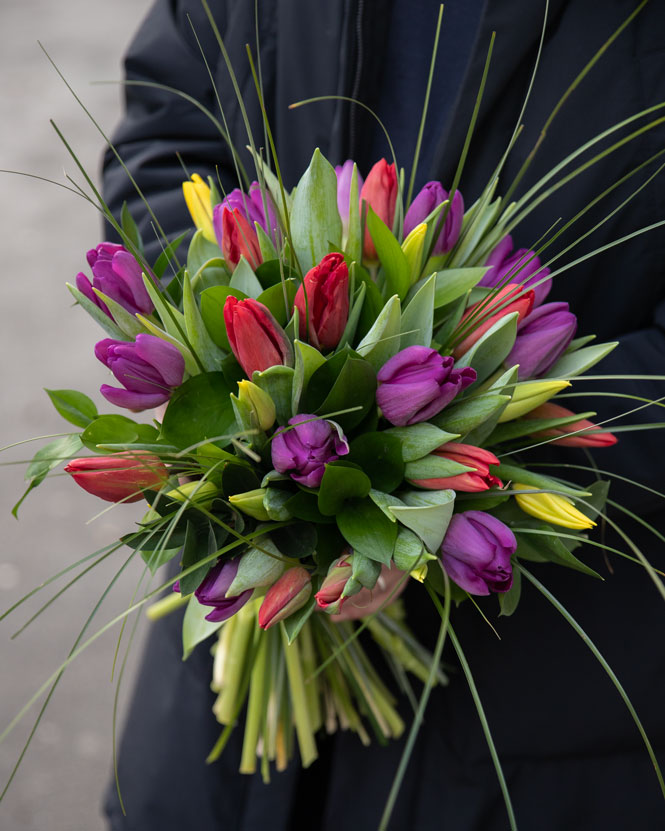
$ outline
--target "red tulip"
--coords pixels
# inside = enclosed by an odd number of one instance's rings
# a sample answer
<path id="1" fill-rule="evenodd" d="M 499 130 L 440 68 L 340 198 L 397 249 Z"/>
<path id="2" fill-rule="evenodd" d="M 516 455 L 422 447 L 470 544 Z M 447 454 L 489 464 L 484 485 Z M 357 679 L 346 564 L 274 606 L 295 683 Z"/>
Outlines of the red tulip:
<path id="1" fill-rule="evenodd" d="M 240 300 L 233 296 L 228 296 L 224 306 L 224 319 L 228 338 L 233 353 L 247 375 L 251 379 L 254 371 L 262 371 L 274 365 L 292 365 L 292 347 L 284 331 L 274 318 L 267 307 L 252 298 Z"/>
<path id="2" fill-rule="evenodd" d="M 222 214 L 222 253 L 228 265 L 234 270 L 243 255 L 254 270 L 263 262 L 256 232 L 242 213 L 238 208 L 230 210 L 224 206 Z"/>
<path id="3" fill-rule="evenodd" d="M 391 230 L 393 226 L 397 193 L 397 177 L 394 164 L 388 164 L 385 159 L 380 159 L 372 168 L 362 187 L 360 194 L 360 203 L 361 213 L 364 201 L 376 213 Z M 370 259 L 377 260 L 377 253 L 369 232 L 366 227 L 364 242 L 364 255 Z"/>
<path id="4" fill-rule="evenodd" d="M 514 312 L 518 312 L 518 323 L 529 314 L 534 304 L 535 294 L 532 289 L 524 290 L 523 286 L 516 284 L 509 284 L 496 293 L 489 303 L 485 300 L 479 302 L 467 309 L 458 326 L 458 332 L 464 328 L 466 320 L 483 304 L 482 309 L 471 322 L 476 327 L 453 349 L 453 356 L 456 360 L 466 353 L 496 322 L 505 316 Z M 506 303 L 510 298 L 511 302 Z"/>
<path id="5" fill-rule="evenodd" d="M 306 275 L 296 294 L 294 304 L 299 312 L 300 339 L 304 339 L 308 331 L 310 343 L 318 349 L 332 349 L 338 345 L 347 322 L 349 313 L 348 268 L 341 253 L 332 253 L 325 256 L 318 265 L 311 269 Z"/>
<path id="6" fill-rule="evenodd" d="M 348 581 L 352 576 L 352 563 L 348 552 L 333 562 L 329 568 L 327 575 L 323 581 L 321 587 L 315 596 L 317 606 L 331 614 L 338 614 L 347 598 L 342 597 Z"/>
<path id="7" fill-rule="evenodd" d="M 486 490 L 493 486 L 501 487 L 503 483 L 489 472 L 489 465 L 493 464 L 498 465 L 500 461 L 490 451 L 474 446 L 453 442 L 449 442 L 434 451 L 434 454 L 474 469 L 457 475 L 434 479 L 412 480 L 414 484 L 427 489 L 439 490 L 448 488 L 461 492 L 478 492 Z"/>
<path id="8" fill-rule="evenodd" d="M 312 590 L 310 574 L 305 568 L 298 566 L 289 569 L 269 588 L 260 607 L 258 617 L 259 625 L 262 629 L 267 629 L 302 608 L 309 600 Z"/>
<path id="9" fill-rule="evenodd" d="M 580 419 L 574 422 L 540 431 L 531 434 L 533 438 L 547 438 L 555 436 L 561 437 L 550 443 L 572 447 L 606 447 L 616 444 L 617 440 L 616 436 L 608 431 L 603 431 L 594 423 L 586 419 Z M 553 403 L 548 402 L 529 412 L 526 418 L 534 418 L 543 419 L 571 417 L 575 415 L 572 411 Z M 591 432 L 577 432 L 582 430 Z M 568 435 L 575 432 L 575 435 Z"/>
<path id="10" fill-rule="evenodd" d="M 133 451 L 110 456 L 81 458 L 70 461 L 64 468 L 73 478 L 78 485 L 91 494 L 110 502 L 133 502 L 143 499 L 143 489 L 160 489 L 168 478 L 167 469 L 157 455 L 138 451 Z"/>

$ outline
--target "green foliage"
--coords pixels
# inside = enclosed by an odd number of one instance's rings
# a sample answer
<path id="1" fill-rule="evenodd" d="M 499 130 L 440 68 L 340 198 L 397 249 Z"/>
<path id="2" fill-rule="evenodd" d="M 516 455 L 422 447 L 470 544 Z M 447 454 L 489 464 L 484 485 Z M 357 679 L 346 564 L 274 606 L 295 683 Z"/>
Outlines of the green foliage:
<path id="1" fill-rule="evenodd" d="M 396 294 L 401 301 L 405 298 L 409 290 L 410 284 L 410 276 L 408 263 L 399 243 L 391 231 L 382 220 L 370 207 L 367 212 L 367 226 L 379 258 L 385 283 L 382 294 L 386 299 Z"/>
<path id="2" fill-rule="evenodd" d="M 230 396 L 231 391 L 221 372 L 208 372 L 192 377 L 173 393 L 163 420 L 161 436 L 165 441 L 179 448 L 184 449 L 206 440 L 224 445 L 228 443 L 236 429 L 235 421 Z"/>
<path id="3" fill-rule="evenodd" d="M 201 295 L 201 314 L 206 328 L 214 343 L 227 352 L 231 351 L 226 331 L 223 314 L 224 305 L 228 296 L 233 296 L 240 300 L 247 297 L 242 291 L 226 286 L 216 286 L 204 290 Z"/>
<path id="4" fill-rule="evenodd" d="M 371 486 L 377 490 L 389 493 L 395 490 L 402 482 L 404 475 L 404 466 L 401 443 L 398 438 L 386 431 L 378 432 L 374 431 L 362 434 L 351 442 L 350 453 L 346 458 L 360 467 L 365 473 L 371 482 Z"/>
<path id="5" fill-rule="evenodd" d="M 54 390 L 44 389 L 58 413 L 69 422 L 78 427 L 85 428 L 90 422 L 98 417 L 97 407 L 90 398 L 84 394 L 74 390 Z"/>
<path id="6" fill-rule="evenodd" d="M 337 526 L 345 539 L 353 549 L 368 558 L 383 564 L 389 565 L 397 533 L 397 528 L 374 503 L 369 497 L 362 499 L 347 501 L 337 516 Z"/>
<path id="7" fill-rule="evenodd" d="M 34 456 L 26 471 L 25 478 L 28 483 L 26 490 L 12 509 L 12 514 L 17 518 L 18 511 L 22 503 L 30 492 L 44 481 L 50 471 L 79 452 L 82 446 L 81 440 L 78 434 L 69 434 L 55 439 L 38 450 Z"/>
<path id="8" fill-rule="evenodd" d="M 335 516 L 341 509 L 346 500 L 364 497 L 368 495 L 372 485 L 369 477 L 357 466 L 343 460 L 339 460 L 326 464 L 318 495 L 318 507 L 321 513 L 327 516 Z"/>

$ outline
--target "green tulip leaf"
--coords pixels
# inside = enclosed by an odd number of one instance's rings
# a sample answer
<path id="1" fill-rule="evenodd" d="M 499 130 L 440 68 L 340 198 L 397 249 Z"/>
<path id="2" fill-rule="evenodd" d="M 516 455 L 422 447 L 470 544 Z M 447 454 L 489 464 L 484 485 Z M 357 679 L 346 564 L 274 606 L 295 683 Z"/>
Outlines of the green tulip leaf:
<path id="1" fill-rule="evenodd" d="M 291 318 L 294 300 L 297 291 L 298 285 L 295 279 L 287 279 L 283 283 L 278 283 L 262 291 L 256 299 L 268 308 L 278 322 L 280 326 L 285 327 Z"/>
<path id="2" fill-rule="evenodd" d="M 356 353 L 347 350 L 332 356 L 314 372 L 310 379 L 304 401 L 303 412 L 311 412 L 325 416 L 334 413 L 331 417 L 347 432 L 360 424 L 367 415 L 375 402 L 376 378 L 373 368 L 367 361 L 352 356 Z"/>
<path id="3" fill-rule="evenodd" d="M 610 342 L 581 348 L 574 352 L 564 354 L 547 374 L 545 378 L 555 378 L 568 379 L 582 374 L 606 357 L 618 344 L 618 342 Z"/>
<path id="4" fill-rule="evenodd" d="M 394 294 L 386 303 L 370 329 L 358 345 L 356 351 L 370 363 L 377 373 L 385 363 L 399 351 L 401 337 L 400 333 L 401 315 L 399 298 Z"/>
<path id="5" fill-rule="evenodd" d="M 399 243 L 391 231 L 377 214 L 369 207 L 367 211 L 366 224 L 380 260 L 385 282 L 383 294 L 386 298 L 396 294 L 401 301 L 406 297 L 410 286 L 410 276 L 408 263 Z"/>
<path id="6" fill-rule="evenodd" d="M 466 472 L 473 472 L 475 468 L 467 466 L 446 458 L 432 454 L 406 464 L 405 471 L 405 477 L 409 480 L 436 479 L 459 475 Z"/>
<path id="7" fill-rule="evenodd" d="M 402 334 L 400 340 L 400 349 L 415 345 L 430 347 L 432 339 L 434 303 L 436 276 L 432 275 L 424 283 L 402 312 L 401 317 L 400 329 Z"/>
<path id="8" fill-rule="evenodd" d="M 263 287 L 245 257 L 241 256 L 240 260 L 234 270 L 229 284 L 231 288 L 244 293 L 247 297 L 256 298 L 263 292 Z"/>
<path id="9" fill-rule="evenodd" d="M 66 283 L 68 289 L 77 302 L 101 327 L 111 338 L 119 340 L 128 341 L 133 339 L 120 329 L 108 315 L 103 311 L 91 300 L 80 292 L 77 288 L 70 284 Z"/>
<path id="10" fill-rule="evenodd" d="M 459 437 L 458 433 L 449 433 L 428 422 L 424 422 L 408 426 L 390 428 L 384 432 L 398 439 L 401 444 L 403 462 L 412 462 L 425 456 L 445 444 Z"/>
<path id="11" fill-rule="evenodd" d="M 505 485 L 510 481 L 525 485 L 530 488 L 564 494 L 583 498 L 591 495 L 589 491 L 579 488 L 575 488 L 556 479 L 513 465 L 502 463 L 498 465 L 490 465 L 491 473 L 501 478 Z"/>
<path id="12" fill-rule="evenodd" d="M 484 267 L 470 268 L 445 269 L 437 273 L 434 300 L 434 308 L 440 308 L 460 298 L 478 284 L 488 269 Z"/>
<path id="13" fill-rule="evenodd" d="M 294 343 L 295 365 L 295 370 L 292 391 L 292 396 L 291 407 L 292 415 L 296 415 L 299 411 L 300 401 L 306 389 L 310 378 L 319 367 L 326 363 L 324 356 L 316 349 L 308 344 L 296 339 Z"/>
<path id="14" fill-rule="evenodd" d="M 187 336 L 193 350 L 203 365 L 206 371 L 211 372 L 219 370 L 226 353 L 214 342 L 205 325 L 196 300 L 188 272 L 185 271 L 183 277 L 183 307 Z"/>
<path id="15" fill-rule="evenodd" d="M 515 342 L 517 331 L 518 313 L 514 312 L 504 316 L 494 323 L 470 349 L 456 361 L 455 367 L 462 367 L 471 366 L 477 371 L 477 383 L 482 382 L 498 367 L 511 351 Z"/>
<path id="16" fill-rule="evenodd" d="M 510 395 L 486 393 L 450 405 L 439 414 L 431 419 L 432 423 L 443 430 L 463 436 L 469 433 L 476 427 L 489 419 L 495 414 L 499 415 L 510 401 Z"/>
<path id="17" fill-rule="evenodd" d="M 201 315 L 206 328 L 213 342 L 222 349 L 229 352 L 230 348 L 223 316 L 224 305 L 228 296 L 233 296 L 240 300 L 248 297 L 243 292 L 228 286 L 216 286 L 204 290 L 201 294 Z"/>
<path id="18" fill-rule="evenodd" d="M 294 376 L 294 368 L 276 364 L 261 372 L 254 372 L 252 381 L 268 394 L 274 402 L 278 424 L 285 425 L 291 416 L 291 405 Z"/>

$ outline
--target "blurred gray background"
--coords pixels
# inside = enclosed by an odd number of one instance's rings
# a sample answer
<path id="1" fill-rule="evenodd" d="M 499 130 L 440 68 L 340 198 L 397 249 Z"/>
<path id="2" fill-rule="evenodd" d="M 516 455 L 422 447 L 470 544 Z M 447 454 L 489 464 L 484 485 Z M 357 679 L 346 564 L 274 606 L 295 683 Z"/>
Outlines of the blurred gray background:
<path id="1" fill-rule="evenodd" d="M 42 388 L 77 388 L 91 395 L 101 404 L 98 388 L 106 373 L 93 356 L 93 343 L 104 335 L 81 309 L 74 308 L 64 283 L 86 268 L 85 251 L 102 240 L 98 213 L 83 200 L 51 184 L 0 173 L 0 232 L 3 258 L 0 312 L 0 446 L 33 436 L 67 431 L 67 425 L 53 409 Z M 122 54 L 149 6 L 149 0 L 4 0 L 0 14 L 0 166 L 65 182 L 63 170 L 75 176 L 75 167 L 48 122 L 52 117 L 78 153 L 87 170 L 97 179 L 103 142 L 37 46 L 40 41 L 107 132 L 120 118 L 120 86 L 89 86 L 93 80 L 120 80 Z M 115 686 L 109 679 L 119 628 L 94 643 L 66 672 L 0 810 L 0 828 L 15 831 L 96 831 L 105 828 L 99 803 L 111 771 L 112 711 Z M 65 473 L 50 478 L 25 501 L 17 522 L 9 512 L 22 491 L 25 465 L 12 463 L 31 457 L 40 445 L 38 441 L 1 453 L 0 466 L 0 613 L 25 593 L 69 563 L 99 548 L 126 531 L 143 510 L 140 506 L 115 507 L 89 522 L 106 505 L 78 489 Z M 92 607 L 126 556 L 121 550 L 81 580 L 14 641 L 9 638 L 66 579 L 43 590 L 0 624 L 0 729 L 4 728 L 66 656 Z M 132 563 L 92 625 L 91 633 L 127 606 L 142 569 Z M 37 705 L 0 747 L 0 789 L 4 786 L 38 712 Z M 126 704 L 142 642 L 140 631 L 123 682 L 120 705 Z"/>

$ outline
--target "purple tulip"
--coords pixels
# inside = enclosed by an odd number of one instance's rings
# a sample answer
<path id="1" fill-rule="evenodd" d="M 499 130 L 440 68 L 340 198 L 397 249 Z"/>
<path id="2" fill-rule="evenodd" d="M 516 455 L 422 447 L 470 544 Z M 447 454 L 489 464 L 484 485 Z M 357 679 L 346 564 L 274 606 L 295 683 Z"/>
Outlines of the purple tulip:
<path id="1" fill-rule="evenodd" d="M 319 487 L 325 471 L 325 464 L 349 453 L 349 445 L 340 428 L 333 422 L 308 414 L 298 414 L 289 420 L 290 429 L 283 429 L 277 432 L 273 438 L 271 448 L 273 466 L 278 472 L 289 474 L 293 480 L 307 487 Z"/>
<path id="2" fill-rule="evenodd" d="M 539 307 L 526 316 L 518 325 L 516 341 L 506 361 L 508 366 L 519 364 L 519 375 L 520 379 L 542 376 L 553 366 L 568 346 L 575 334 L 577 327 L 577 321 L 575 315 L 569 311 L 569 305 L 564 302 L 552 302 Z"/>
<path id="3" fill-rule="evenodd" d="M 474 595 L 487 595 L 491 592 L 507 592 L 512 584 L 512 574 L 511 557 L 517 546 L 515 537 L 510 528 L 493 516 L 481 511 L 470 510 L 462 513 L 454 514 L 449 525 L 441 547 L 443 567 L 451 579 L 461 588 Z"/>
<path id="4" fill-rule="evenodd" d="M 410 205 L 404 220 L 404 238 L 418 225 L 423 222 L 434 209 L 448 198 L 448 193 L 438 181 L 431 181 L 426 183 Z M 439 255 L 450 251 L 458 240 L 461 229 L 464 212 L 464 201 L 461 192 L 456 190 L 442 230 L 433 249 L 433 255 Z"/>
<path id="5" fill-rule="evenodd" d="M 513 243 L 511 235 L 507 235 L 493 250 L 486 261 L 485 265 L 490 267 L 478 285 L 491 287 L 511 283 L 521 284 L 534 289 L 535 297 L 534 305 L 538 306 L 545 300 L 551 289 L 551 279 L 545 279 L 550 273 L 550 268 L 541 268 L 540 258 L 536 256 L 534 251 L 522 248 L 512 253 Z"/>
<path id="6" fill-rule="evenodd" d="M 195 591 L 195 595 L 200 604 L 215 607 L 204 619 L 214 622 L 222 622 L 233 616 L 250 599 L 254 589 L 249 589 L 236 596 L 227 597 L 226 594 L 237 574 L 240 558 L 217 563 L 208 573 L 206 577 Z"/>
<path id="7" fill-rule="evenodd" d="M 76 277 L 76 285 L 79 291 L 98 306 L 106 314 L 113 319 L 108 308 L 93 291 L 93 287 L 102 292 L 132 314 L 150 314 L 154 307 L 142 279 L 142 267 L 133 255 L 121 245 L 104 242 L 88 251 L 86 256 L 93 273 L 92 283 L 84 273 L 79 272 Z"/>
<path id="8" fill-rule="evenodd" d="M 264 209 L 263 196 L 259 183 L 255 181 L 250 184 L 249 194 L 245 194 L 241 189 L 236 188 L 229 193 L 222 202 L 213 208 L 213 225 L 218 244 L 222 249 L 223 230 L 222 225 L 223 209 L 227 208 L 232 211 L 237 208 L 242 216 L 248 220 L 252 229 L 254 229 L 254 223 L 258 223 L 267 234 L 271 236 L 273 243 L 277 243 L 278 224 L 274 206 L 270 195 L 266 190 L 265 195 L 267 214 Z"/>
<path id="9" fill-rule="evenodd" d="M 405 426 L 428 420 L 439 412 L 454 399 L 456 395 L 476 380 L 476 371 L 470 367 L 455 369 L 453 356 L 443 356 L 433 349 L 422 346 L 411 346 L 402 350 L 383 365 L 377 375 L 379 386 L 376 397 L 384 417 L 396 426 Z"/>
<path id="10" fill-rule="evenodd" d="M 348 229 L 350 198 L 350 190 L 354 161 L 349 159 L 342 165 L 335 166 L 335 172 L 337 176 L 337 205 L 345 234 Z M 364 181 L 358 172 L 358 194 L 361 191 Z"/>
<path id="11" fill-rule="evenodd" d="M 112 387 L 105 384 L 100 387 L 100 393 L 112 404 L 135 411 L 156 407 L 168 401 L 174 388 L 182 383 L 184 372 L 184 360 L 179 350 L 174 346 L 153 335 L 147 334 L 138 334 L 134 343 L 110 339 L 104 339 L 95 345 L 95 356 L 110 369 L 124 388 Z"/>

